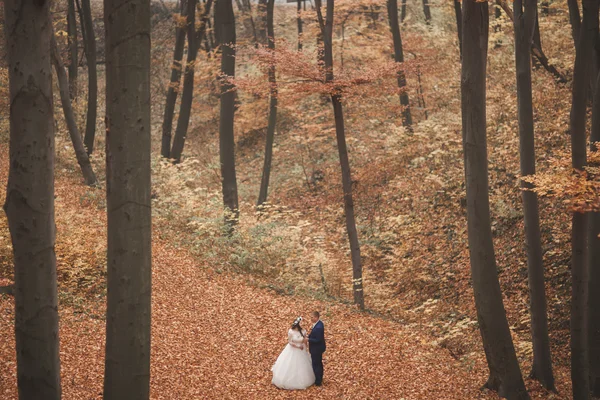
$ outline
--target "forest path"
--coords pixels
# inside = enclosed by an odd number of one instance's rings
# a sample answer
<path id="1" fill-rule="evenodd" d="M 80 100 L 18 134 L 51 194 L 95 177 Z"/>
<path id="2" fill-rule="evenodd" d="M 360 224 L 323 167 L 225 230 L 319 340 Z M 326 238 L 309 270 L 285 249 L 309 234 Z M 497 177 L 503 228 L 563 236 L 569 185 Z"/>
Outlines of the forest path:
<path id="1" fill-rule="evenodd" d="M 243 275 L 220 273 L 200 264 L 186 249 L 176 247 L 161 235 L 160 221 L 154 225 L 153 271 L 151 398 L 158 399 L 274 399 L 311 397 L 319 399 L 489 399 L 497 396 L 477 390 L 487 377 L 471 371 L 419 330 L 358 312 L 350 306 L 295 296 L 285 296 L 247 284 Z M 63 399 L 102 399 L 105 331 L 103 296 L 86 300 L 85 312 L 78 306 L 60 304 L 60 328 Z M 325 372 L 323 387 L 294 392 L 279 390 L 270 384 L 270 367 L 286 343 L 288 326 L 297 315 L 307 316 L 314 309 L 321 309 L 329 347 L 324 356 Z M 90 252 L 102 252 L 105 241 L 104 233 L 106 216 L 103 208 L 81 201 L 91 196 L 75 173 L 58 173 L 56 184 L 57 251 L 59 276 L 81 260 L 71 260 L 63 254 L 80 247 Z M 0 294 L 0 399 L 17 399 L 13 311 L 13 297 Z M 6 257 L 10 245 L 4 212 L 0 214 L 0 261 L 0 272 L 10 269 L 10 259 Z M 0 143 L 0 189 L 6 186 L 7 152 Z M 4 272 L 0 277 L 0 285 L 11 283 Z M 3 188 L 0 197 L 3 203 Z"/>

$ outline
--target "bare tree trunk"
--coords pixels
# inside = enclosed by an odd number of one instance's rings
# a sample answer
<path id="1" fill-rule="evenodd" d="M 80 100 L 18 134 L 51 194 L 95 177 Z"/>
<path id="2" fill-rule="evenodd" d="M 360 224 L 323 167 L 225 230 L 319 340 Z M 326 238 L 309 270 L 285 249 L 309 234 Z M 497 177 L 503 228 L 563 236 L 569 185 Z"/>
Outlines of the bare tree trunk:
<path id="1" fill-rule="evenodd" d="M 588 257 L 587 250 L 588 218 L 586 213 L 574 212 L 572 218 L 572 258 L 571 262 L 572 274 L 571 327 L 571 373 L 574 400 L 589 399 L 590 392 L 589 377 L 588 329 L 587 307 L 588 303 L 588 282 L 589 272 L 587 266 Z M 593 47 L 595 42 L 594 34 L 598 33 L 598 0 L 583 0 L 583 18 L 582 29 L 576 48 L 576 55 L 573 76 L 572 103 L 570 119 L 572 163 L 574 169 L 582 171 L 587 164 L 586 115 L 589 76 L 591 69 Z"/>
<path id="2" fill-rule="evenodd" d="M 257 14 L 258 12 L 258 39 L 261 44 L 268 46 L 267 19 L 267 4 L 268 0 L 259 0 L 258 3 Z"/>
<path id="3" fill-rule="evenodd" d="M 97 82 L 96 47 L 95 36 L 91 10 L 90 0 L 81 0 L 81 4 L 83 19 L 82 23 L 86 58 L 88 69 L 88 99 L 86 123 L 86 129 L 84 139 L 84 143 L 86 147 L 88 155 L 92 155 L 94 147 L 97 112 L 97 90 L 98 92 Z"/>
<path id="4" fill-rule="evenodd" d="M 403 23 L 406 17 L 407 0 L 402 0 L 401 11 L 401 13 L 400 22 Z"/>
<path id="5" fill-rule="evenodd" d="M 61 394 L 59 348 L 57 284 L 55 246 L 54 195 L 54 166 L 55 162 L 52 83 L 50 48 L 52 29 L 49 6 L 51 1 L 39 0 L 5 0 L 4 7 L 7 46 L 10 106 L 10 163 L 5 207 L 13 247 L 15 288 L 15 327 L 18 395 L 20 400 L 60 400 Z"/>
<path id="6" fill-rule="evenodd" d="M 572 35 L 575 47 L 577 47 L 579 40 L 581 29 L 581 18 L 578 4 L 578 0 L 567 0 L 569 15 L 570 24 L 571 24 Z"/>
<path id="7" fill-rule="evenodd" d="M 537 194 L 531 190 L 534 185 L 521 181 L 525 226 L 526 246 L 530 295 L 530 303 L 533 349 L 533 361 L 531 377 L 540 381 L 546 389 L 555 391 L 548 331 L 546 297 L 545 293 L 543 259 Z M 514 21 L 516 72 L 520 149 L 520 155 L 521 175 L 528 176 L 535 174 L 535 158 L 534 129 L 530 50 L 537 24 L 537 8 L 535 0 L 514 0 Z"/>
<path id="8" fill-rule="evenodd" d="M 195 15 L 197 0 L 187 0 L 187 28 L 188 47 L 184 78 L 183 89 L 178 120 L 172 147 L 170 152 L 170 156 L 176 163 L 180 162 L 189 125 L 189 121 L 191 113 L 191 108 L 193 95 L 195 64 L 199 43 L 196 42 Z"/>
<path id="9" fill-rule="evenodd" d="M 402 40 L 399 26 L 397 0 L 388 0 L 387 3 L 389 23 L 393 38 L 394 52 L 394 58 L 397 63 L 403 63 L 404 61 Z M 398 86 L 400 90 L 400 102 L 403 108 L 403 117 L 402 121 L 404 126 L 410 131 L 412 131 L 412 118 L 409 103 L 408 94 L 406 90 L 406 78 L 403 70 L 399 69 L 397 75 Z"/>
<path id="10" fill-rule="evenodd" d="M 277 97 L 278 93 L 277 88 L 275 64 L 269 66 L 270 99 L 269 110 L 269 115 L 265 151 L 265 156 L 259 195 L 257 205 L 262 205 L 267 199 L 270 176 L 272 160 L 273 146 L 277 114 Z M 268 0 L 267 7 L 267 20 L 268 42 L 268 46 L 273 52 L 275 49 L 273 13 L 274 5 L 274 0 Z"/>
<path id="11" fill-rule="evenodd" d="M 431 20 L 431 14 L 430 7 L 428 1 L 429 0 L 422 0 L 425 19 L 427 24 L 429 24 Z"/>
<path id="12" fill-rule="evenodd" d="M 97 180 L 84 146 L 81 136 L 78 130 L 69 95 L 69 87 L 66 74 L 58 49 L 54 36 L 53 34 L 51 39 L 52 53 L 52 59 L 57 75 L 62 106 L 64 113 L 66 123 L 78 163 L 81 169 L 86 184 L 90 186 L 96 184 Z"/>
<path id="13" fill-rule="evenodd" d="M 459 0 L 454 0 L 454 6 L 457 25 L 457 32 L 459 48 L 460 55 L 461 61 L 462 59 L 462 20 L 461 1 Z"/>
<path id="14" fill-rule="evenodd" d="M 364 299 L 362 269 L 359 240 L 356 226 L 352 193 L 352 187 L 351 172 L 345 136 L 343 109 L 341 101 L 341 95 L 338 93 L 332 93 L 331 97 L 332 101 L 336 128 L 336 135 L 342 175 L 342 182 L 344 197 L 344 207 L 347 231 L 349 240 L 353 270 L 353 291 L 354 303 L 364 310 Z M 326 20 L 323 19 L 322 10 L 322 4 L 321 0 L 316 0 L 315 4 L 324 43 L 324 58 L 327 82 L 334 82 L 333 65 L 333 47 L 332 43 L 334 10 L 334 0 L 327 0 Z"/>
<path id="15" fill-rule="evenodd" d="M 486 387 L 498 391 L 499 395 L 511 399 L 529 399 L 518 364 L 502 299 L 494 251 L 490 221 L 486 127 L 486 73 L 489 20 L 489 4 L 471 0 L 464 0 L 462 12 L 463 20 L 463 55 L 461 85 L 464 158 L 467 200 L 467 214 L 469 247 L 474 294 L 479 325 L 490 374 Z"/>
<path id="16" fill-rule="evenodd" d="M 104 399 L 148 400 L 149 396 L 150 379 L 151 307 L 151 141 L 150 96 L 150 14 L 150 0 L 104 0 L 104 19 L 106 34 L 106 124 L 107 224 L 107 303 Z"/>
<path id="17" fill-rule="evenodd" d="M 182 60 L 185 42 L 186 29 L 178 25 L 176 28 L 176 35 L 172 66 L 171 71 L 170 83 L 167 91 L 165 109 L 162 127 L 162 132 L 161 155 L 165 158 L 169 158 L 170 156 L 172 129 L 172 125 L 177 97 L 180 88 L 182 65 Z M 187 16 L 187 0 L 181 1 L 181 16 Z"/>
<path id="18" fill-rule="evenodd" d="M 588 256 L 589 262 L 589 299 L 588 332 L 590 376 L 590 386 L 594 397 L 600 397 L 600 292 L 598 288 L 600 284 L 600 212 L 591 212 L 589 218 L 589 227 L 588 244 L 589 252 Z M 596 86 L 595 90 L 592 114 L 592 127 L 590 139 L 591 143 L 591 151 L 598 151 L 598 142 L 600 142 L 600 73 L 596 78 Z M 597 164 L 593 167 L 600 167 Z"/>
<path id="19" fill-rule="evenodd" d="M 303 46 L 302 42 L 303 38 L 302 39 L 303 29 L 303 24 L 301 15 L 302 7 L 302 0 L 297 0 L 297 19 L 298 41 L 298 46 L 297 44 L 298 51 L 302 51 Z"/>
<path id="20" fill-rule="evenodd" d="M 224 205 L 227 209 L 225 220 L 231 232 L 238 219 L 238 199 L 235 162 L 234 122 L 235 102 L 235 93 L 232 84 L 223 78 L 220 82 L 221 90 L 220 121 L 219 127 L 220 155 L 223 199 Z M 235 45 L 236 41 L 235 19 L 231 0 L 217 0 L 214 23 L 216 39 L 221 47 L 222 54 L 221 59 L 221 73 L 226 76 L 235 77 L 235 47 L 227 45 L 230 44 Z"/>
<path id="21" fill-rule="evenodd" d="M 67 28 L 68 32 L 68 40 L 70 61 L 68 70 L 69 90 L 71 99 L 77 98 L 78 59 L 78 46 L 77 23 L 75 5 L 75 0 L 68 0 Z"/>

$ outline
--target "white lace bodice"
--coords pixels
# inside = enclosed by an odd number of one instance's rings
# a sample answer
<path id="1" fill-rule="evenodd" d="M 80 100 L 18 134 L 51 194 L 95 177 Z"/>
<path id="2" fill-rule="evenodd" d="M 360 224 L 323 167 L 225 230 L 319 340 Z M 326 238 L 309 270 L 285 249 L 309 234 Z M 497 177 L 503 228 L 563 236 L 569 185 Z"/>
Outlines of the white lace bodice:
<path id="1" fill-rule="evenodd" d="M 290 328 L 288 331 L 288 342 L 289 344 L 302 345 L 304 340 L 304 337 L 306 337 L 306 330 L 302 330 L 302 334 L 296 330 Z"/>

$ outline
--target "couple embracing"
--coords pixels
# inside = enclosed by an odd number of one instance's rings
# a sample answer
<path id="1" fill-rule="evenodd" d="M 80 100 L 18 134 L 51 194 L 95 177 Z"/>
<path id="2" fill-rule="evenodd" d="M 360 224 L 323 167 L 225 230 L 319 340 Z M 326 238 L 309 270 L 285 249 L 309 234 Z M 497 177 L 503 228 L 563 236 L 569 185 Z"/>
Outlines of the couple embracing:
<path id="1" fill-rule="evenodd" d="M 321 386 L 323 375 L 323 369 L 322 356 L 326 349 L 324 334 L 324 326 L 320 318 L 319 312 L 316 311 L 311 314 L 311 319 L 313 324 L 311 330 L 308 334 L 301 326 L 302 317 L 298 317 L 293 323 L 288 332 L 288 344 L 279 356 L 272 368 L 273 375 L 272 382 L 277 387 L 290 390 L 301 389 L 305 389 L 312 385 Z"/>

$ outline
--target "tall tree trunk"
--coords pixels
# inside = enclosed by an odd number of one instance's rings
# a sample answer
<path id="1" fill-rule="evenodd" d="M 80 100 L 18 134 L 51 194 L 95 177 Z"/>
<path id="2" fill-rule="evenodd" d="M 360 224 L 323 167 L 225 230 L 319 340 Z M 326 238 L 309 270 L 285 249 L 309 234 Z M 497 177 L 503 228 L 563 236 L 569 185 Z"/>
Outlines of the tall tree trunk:
<path id="1" fill-rule="evenodd" d="M 578 0 L 567 0 L 568 7 L 569 13 L 569 17 L 572 33 L 572 35 L 575 47 L 577 47 L 579 40 L 581 29 L 581 18 L 578 4 Z"/>
<path id="2" fill-rule="evenodd" d="M 589 299 L 588 332 L 590 376 L 590 385 L 593 396 L 600 397 L 600 291 L 597 290 L 600 285 L 600 212 L 591 212 L 589 218 L 589 227 L 588 244 L 589 252 L 588 256 L 589 262 Z M 592 127 L 590 139 L 591 143 L 591 151 L 598 151 L 598 142 L 600 142 L 600 73 L 596 78 L 596 86 L 595 90 L 592 114 Z M 594 165 L 596 168 L 600 165 Z"/>
<path id="3" fill-rule="evenodd" d="M 78 45 L 77 24 L 75 4 L 75 0 L 68 0 L 67 28 L 68 32 L 69 55 L 70 59 L 68 71 L 69 73 L 68 77 L 69 81 L 69 90 L 71 99 L 77 98 L 78 59 Z"/>
<path id="4" fill-rule="evenodd" d="M 90 0 L 81 0 L 81 4 L 83 19 L 82 23 L 84 35 L 84 41 L 86 58 L 88 69 L 88 99 L 86 123 L 86 129 L 84 139 L 84 143 L 86 147 L 88 155 L 92 155 L 94 147 L 97 111 L 97 93 L 98 89 L 97 84 L 96 46 L 96 42 L 91 9 Z"/>
<path id="5" fill-rule="evenodd" d="M 10 106 L 10 163 L 5 207 L 13 247 L 15 288 L 15 327 L 18 393 L 21 400 L 35 400 L 40 399 L 57 400 L 61 397 L 58 319 L 57 279 L 56 272 L 54 203 L 54 164 L 55 160 L 52 83 L 50 48 L 52 29 L 49 6 L 51 1 L 39 0 L 5 0 L 4 7 L 7 46 Z"/>
<path id="6" fill-rule="evenodd" d="M 297 23 L 298 39 L 298 43 L 297 45 L 298 51 L 302 51 L 303 46 L 302 42 L 303 38 L 302 39 L 303 30 L 302 13 L 301 15 L 302 9 L 302 0 L 297 0 Z"/>
<path id="7" fill-rule="evenodd" d="M 397 63 L 403 63 L 404 62 L 402 41 L 399 26 L 397 0 L 388 0 L 387 3 L 389 23 L 393 38 L 394 52 L 394 58 Z M 406 78 L 403 70 L 399 69 L 397 75 L 398 86 L 400 90 L 400 102 L 403 108 L 402 112 L 403 116 L 402 121 L 404 126 L 410 131 L 412 131 L 412 118 L 409 106 L 409 101 L 408 94 L 406 90 Z"/>
<path id="8" fill-rule="evenodd" d="M 331 96 L 333 107 L 336 130 L 336 137 L 340 161 L 344 199 L 344 207 L 347 231 L 349 240 L 353 270 L 353 291 L 354 303 L 364 310 L 364 299 L 362 269 L 359 240 L 356 226 L 352 193 L 352 187 L 351 172 L 345 136 L 343 109 L 339 92 L 335 91 Z M 322 10 L 322 4 L 321 0 L 316 0 L 315 5 L 324 43 L 324 58 L 326 74 L 326 81 L 334 83 L 333 62 L 333 47 L 332 43 L 334 10 L 334 0 L 327 0 L 326 20 L 323 19 Z"/>
<path id="9" fill-rule="evenodd" d="M 60 96 L 66 123 L 78 163 L 81 169 L 86 184 L 90 186 L 96 184 L 97 180 L 84 146 L 81 136 L 78 130 L 69 95 L 69 87 L 67 77 L 58 49 L 54 36 L 53 34 L 51 39 L 52 55 L 52 61 L 54 65 L 58 79 Z"/>
<path id="10" fill-rule="evenodd" d="M 529 399 L 527 394 L 517 360 L 505 311 L 503 304 L 496 263 L 492 237 L 488 193 L 488 172 L 486 126 L 486 73 L 489 18 L 489 4 L 471 0 L 464 0 L 462 12 L 463 20 L 463 55 L 461 85 L 464 158 L 467 200 L 467 214 L 469 247 L 474 294 L 479 326 L 490 373 L 486 387 L 499 392 L 500 396 L 512 399 Z"/>
<path id="11" fill-rule="evenodd" d="M 574 211 L 572 218 L 572 258 L 571 262 L 572 276 L 571 325 L 571 373 L 574 400 L 589 399 L 590 391 L 589 379 L 587 307 L 588 303 L 588 283 L 587 252 L 588 214 Z M 586 115 L 589 76 L 591 69 L 593 48 L 595 41 L 594 35 L 598 33 L 598 0 L 583 0 L 583 19 L 582 28 L 576 48 L 576 55 L 573 75 L 572 104 L 570 119 L 572 157 L 572 165 L 575 170 L 583 170 L 587 164 Z"/>
<path id="12" fill-rule="evenodd" d="M 230 231 L 237 222 L 238 216 L 238 198 L 235 163 L 234 119 L 235 105 L 235 95 L 232 84 L 225 79 L 221 79 L 220 84 L 221 89 L 220 102 L 220 116 L 219 131 L 221 174 L 222 182 L 223 202 L 228 211 L 225 219 Z M 221 73 L 226 76 L 235 77 L 235 47 L 227 44 L 235 45 L 236 41 L 235 19 L 231 0 L 217 0 L 214 19 L 215 34 L 217 42 L 221 47 Z"/>
<path id="13" fill-rule="evenodd" d="M 426 23 L 429 24 L 431 20 L 431 13 L 429 4 L 428 0 L 422 0 L 424 13 Z"/>
<path id="14" fill-rule="evenodd" d="M 265 156 L 259 195 L 257 205 L 262 205 L 267 199 L 270 176 L 272 160 L 273 146 L 277 114 L 277 97 L 278 93 L 277 88 L 275 64 L 271 64 L 269 68 L 270 97 L 268 125 L 265 149 Z M 268 0 L 267 7 L 267 20 L 268 42 L 268 46 L 273 52 L 275 49 L 273 13 L 274 5 L 274 0 Z"/>
<path id="15" fill-rule="evenodd" d="M 149 399 L 150 375 L 151 311 L 151 148 L 150 89 L 150 42 L 151 22 L 150 0 L 104 0 L 104 19 L 106 35 L 106 133 L 107 217 L 107 302 L 104 400 L 120 399 L 141 400 Z"/>
<path id="16" fill-rule="evenodd" d="M 546 389 L 555 391 L 548 331 L 546 298 L 544 280 L 543 255 L 542 251 L 538 202 L 537 194 L 531 190 L 534 185 L 521 181 L 522 191 L 528 271 L 533 349 L 533 361 L 531 377 L 540 381 Z M 531 60 L 530 49 L 535 33 L 537 14 L 536 0 L 514 0 L 514 19 L 516 74 L 520 145 L 520 157 L 521 175 L 528 176 L 535 174 L 535 159 L 534 128 L 531 71 Z"/>
<path id="17" fill-rule="evenodd" d="M 258 6 L 257 10 L 258 14 L 258 39 L 261 44 L 268 46 L 267 29 L 268 31 L 267 24 L 268 26 L 267 17 L 267 4 L 268 0 L 258 0 Z"/>
<path id="18" fill-rule="evenodd" d="M 195 64 L 199 43 L 196 42 L 195 13 L 197 0 L 187 0 L 187 23 L 186 27 L 187 31 L 188 45 L 187 57 L 185 69 L 183 89 L 178 120 L 170 156 L 177 163 L 181 161 L 181 157 L 189 125 L 193 95 Z"/>
<path id="19" fill-rule="evenodd" d="M 170 83 L 167 90 L 164 117 L 162 127 L 162 132 L 161 155 L 165 158 L 169 158 L 170 156 L 172 129 L 172 124 L 174 115 L 174 111 L 181 81 L 182 61 L 183 54 L 187 29 L 177 25 L 176 30 L 176 37 L 171 72 Z M 181 16 L 187 16 L 187 0 L 181 1 Z"/>
<path id="20" fill-rule="evenodd" d="M 457 25 L 457 32 L 459 48 L 460 55 L 461 61 L 462 59 L 462 20 L 461 1 L 459 0 L 454 0 L 454 6 L 455 14 Z"/>
<path id="21" fill-rule="evenodd" d="M 402 0 L 401 10 L 401 14 L 400 21 L 401 22 L 403 23 L 406 17 L 407 0 Z"/>

